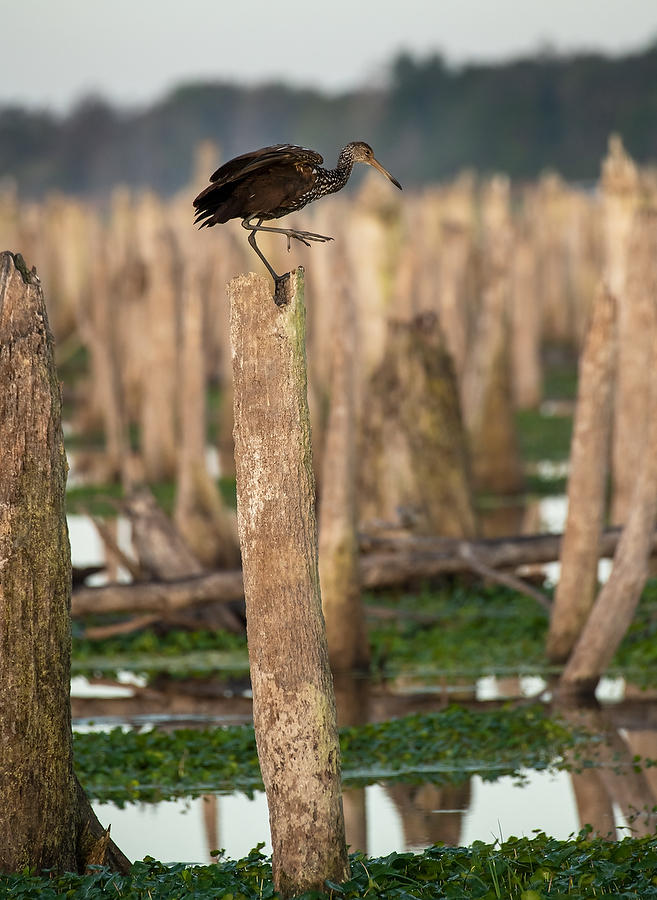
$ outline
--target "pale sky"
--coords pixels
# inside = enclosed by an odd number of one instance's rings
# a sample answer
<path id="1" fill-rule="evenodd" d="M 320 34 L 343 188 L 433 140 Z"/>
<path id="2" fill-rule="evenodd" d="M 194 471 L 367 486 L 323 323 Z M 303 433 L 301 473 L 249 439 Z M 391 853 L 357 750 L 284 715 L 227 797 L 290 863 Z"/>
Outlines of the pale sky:
<path id="1" fill-rule="evenodd" d="M 321 3 L 310 0 L 61 0 L 0 0 L 2 47 L 0 55 L 0 104 L 15 101 L 64 110 L 85 94 L 98 93 L 117 103 L 138 104 L 155 100 L 180 83 L 195 80 L 226 80 L 252 84 L 274 79 L 334 91 L 381 81 L 390 58 L 403 49 L 420 55 L 439 50 L 453 64 L 473 60 L 497 60 L 531 52 L 546 42 L 559 50 L 592 49 L 615 54 L 639 49 L 657 38 L 657 0 L 381 0 L 333 0 Z"/>

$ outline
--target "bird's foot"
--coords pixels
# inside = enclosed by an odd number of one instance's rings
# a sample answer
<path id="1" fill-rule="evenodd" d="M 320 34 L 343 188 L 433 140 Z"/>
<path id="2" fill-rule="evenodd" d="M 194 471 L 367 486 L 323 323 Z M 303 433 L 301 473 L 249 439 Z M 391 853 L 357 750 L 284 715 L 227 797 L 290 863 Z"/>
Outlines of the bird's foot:
<path id="1" fill-rule="evenodd" d="M 297 240 L 307 246 L 311 246 L 311 242 L 324 242 L 333 241 L 332 237 L 304 231 L 289 230 L 284 232 L 287 238 L 287 249 L 290 250 L 290 243 L 291 239 Z"/>

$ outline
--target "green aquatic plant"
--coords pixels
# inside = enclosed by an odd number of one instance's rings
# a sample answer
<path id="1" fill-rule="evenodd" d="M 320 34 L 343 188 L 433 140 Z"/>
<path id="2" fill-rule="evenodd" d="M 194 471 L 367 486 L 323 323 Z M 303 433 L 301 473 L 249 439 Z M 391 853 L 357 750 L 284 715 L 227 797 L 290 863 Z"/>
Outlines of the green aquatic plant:
<path id="1" fill-rule="evenodd" d="M 420 853 L 394 853 L 374 859 L 358 852 L 350 857 L 351 877 L 340 884 L 326 882 L 324 892 L 304 892 L 297 900 L 450 900 L 589 900 L 594 897 L 629 900 L 657 899 L 657 840 L 654 836 L 611 842 L 591 838 L 586 829 L 569 840 L 557 840 L 542 833 L 493 843 L 474 842 L 470 847 L 433 846 Z M 220 859 L 216 864 L 203 866 L 178 864 L 166 865 L 148 857 L 134 864 L 129 875 L 117 875 L 99 867 L 89 875 L 33 873 L 0 874 L 0 896 L 33 900 L 83 900 L 98 900 L 108 897 L 142 900 L 173 900 L 189 896 L 201 900 L 276 900 L 279 896 L 272 885 L 270 860 L 262 854 L 260 844 L 241 860 Z"/>
<path id="2" fill-rule="evenodd" d="M 477 711 L 454 705 L 438 712 L 412 715 L 389 721 L 342 728 L 340 736 L 344 784 L 356 785 L 388 780 L 450 784 L 462 782 L 475 773 L 487 781 L 509 774 L 521 780 L 523 769 L 542 770 L 566 765 L 565 754 L 592 737 L 549 715 L 544 707 L 536 705 Z M 139 732 L 116 728 L 108 732 L 81 733 L 74 736 L 75 768 L 90 798 L 122 804 L 132 801 L 157 801 L 179 796 L 195 796 L 205 792 L 243 791 L 249 796 L 262 785 L 252 725 L 205 729 L 179 729 L 169 732 L 154 730 Z"/>
<path id="3" fill-rule="evenodd" d="M 534 600 L 502 586 L 486 586 L 455 580 L 438 587 L 428 587 L 415 592 L 394 592 L 366 595 L 364 603 L 399 611 L 395 620 L 374 622 L 370 628 L 371 670 L 374 676 L 446 677 L 454 681 L 464 676 L 472 680 L 485 675 L 553 674 L 560 669 L 549 664 L 544 654 L 548 617 Z M 171 631 L 161 636 L 150 629 L 134 634 L 94 642 L 74 635 L 72 668 L 74 673 L 87 675 L 115 673 L 122 669 L 140 673 L 167 672 L 178 677 L 216 673 L 242 675 L 249 671 L 245 636 L 219 631 Z M 657 580 L 648 581 L 633 623 L 607 674 L 624 676 L 643 687 L 657 686 Z"/>

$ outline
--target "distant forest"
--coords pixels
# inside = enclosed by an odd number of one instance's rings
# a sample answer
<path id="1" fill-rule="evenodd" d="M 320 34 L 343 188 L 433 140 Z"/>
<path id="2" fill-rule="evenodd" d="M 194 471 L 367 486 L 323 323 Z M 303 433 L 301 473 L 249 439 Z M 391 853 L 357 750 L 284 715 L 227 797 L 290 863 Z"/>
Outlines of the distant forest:
<path id="1" fill-rule="evenodd" d="M 268 144 L 282 142 L 298 143 L 321 151 L 328 165 L 334 165 L 338 148 L 351 139 L 370 141 L 380 159 L 408 187 L 447 178 L 466 168 L 505 172 L 517 178 L 532 178 L 548 167 L 573 180 L 587 181 L 596 178 L 610 132 L 619 131 L 632 155 L 641 162 L 657 161 L 657 42 L 639 53 L 613 58 L 595 54 L 563 56 L 549 53 L 504 64 L 449 67 L 439 55 L 418 59 L 403 54 L 392 63 L 386 88 L 357 90 L 336 96 L 274 83 L 251 89 L 223 82 L 185 84 L 147 108 L 129 110 L 112 106 L 101 98 L 86 98 L 66 116 L 14 106 L 0 106 L 0 179 L 13 178 L 24 196 L 39 196 L 51 189 L 102 197 L 117 183 L 152 188 L 167 195 L 189 183 L 196 147 L 205 138 L 218 143 L 222 159 Z"/>

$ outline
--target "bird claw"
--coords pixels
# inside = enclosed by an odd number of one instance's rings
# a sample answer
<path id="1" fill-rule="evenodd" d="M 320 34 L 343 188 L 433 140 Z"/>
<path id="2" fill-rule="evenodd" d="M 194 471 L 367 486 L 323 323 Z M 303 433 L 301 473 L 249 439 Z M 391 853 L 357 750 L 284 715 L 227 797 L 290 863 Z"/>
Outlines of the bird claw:
<path id="1" fill-rule="evenodd" d="M 288 251 L 290 248 L 290 239 L 293 238 L 298 241 L 309 247 L 311 246 L 311 242 L 327 242 L 333 240 L 332 237 L 304 231 L 291 231 L 286 233 L 288 244 Z"/>

